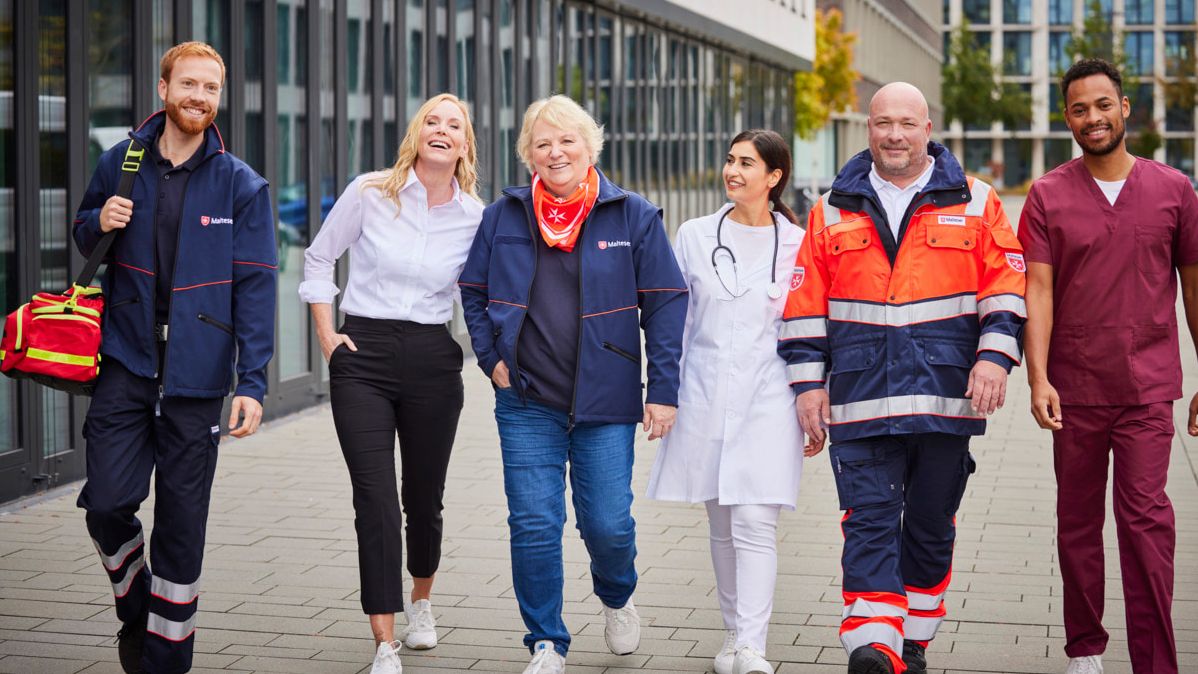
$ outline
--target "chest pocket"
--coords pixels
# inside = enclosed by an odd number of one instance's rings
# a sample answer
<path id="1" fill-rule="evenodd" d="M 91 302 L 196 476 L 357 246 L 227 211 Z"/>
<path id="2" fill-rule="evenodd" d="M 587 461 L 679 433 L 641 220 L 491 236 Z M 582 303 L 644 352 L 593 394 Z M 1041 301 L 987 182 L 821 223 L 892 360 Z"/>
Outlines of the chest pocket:
<path id="1" fill-rule="evenodd" d="M 840 233 L 833 236 L 830 241 L 830 250 L 833 255 L 840 255 L 847 252 L 861 250 L 869 247 L 872 240 L 872 232 L 866 229 L 859 229 L 851 231 Z"/>
<path id="2" fill-rule="evenodd" d="M 978 231 L 970 226 L 928 224 L 926 234 L 927 245 L 932 248 L 956 249 L 969 251 L 976 248 Z"/>

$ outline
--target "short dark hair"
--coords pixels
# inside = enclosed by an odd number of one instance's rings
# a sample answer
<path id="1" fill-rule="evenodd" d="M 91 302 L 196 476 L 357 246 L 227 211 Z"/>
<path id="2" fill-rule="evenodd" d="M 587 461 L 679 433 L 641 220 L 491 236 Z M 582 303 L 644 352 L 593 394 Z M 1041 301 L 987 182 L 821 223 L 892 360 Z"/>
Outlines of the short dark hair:
<path id="1" fill-rule="evenodd" d="M 1120 98 L 1123 98 L 1122 78 L 1118 68 L 1109 62 L 1099 58 L 1087 58 L 1074 63 L 1061 78 L 1060 87 L 1063 100 L 1067 100 L 1068 88 L 1074 81 L 1095 75 L 1105 75 L 1113 82 Z"/>

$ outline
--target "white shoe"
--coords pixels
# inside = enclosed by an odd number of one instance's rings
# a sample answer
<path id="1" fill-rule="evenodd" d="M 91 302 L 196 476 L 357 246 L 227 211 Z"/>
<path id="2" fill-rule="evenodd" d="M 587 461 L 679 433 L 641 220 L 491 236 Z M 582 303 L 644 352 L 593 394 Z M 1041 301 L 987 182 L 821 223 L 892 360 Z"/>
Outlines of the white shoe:
<path id="1" fill-rule="evenodd" d="M 734 662 L 736 655 L 735 645 L 737 636 L 735 630 L 728 630 L 722 647 L 715 657 L 714 662 L 714 668 L 715 674 L 733 674 L 734 670 Z"/>
<path id="2" fill-rule="evenodd" d="M 764 654 L 749 646 L 744 646 L 737 651 L 734 662 L 734 674 L 774 674 L 774 670 L 768 661 L 765 660 Z"/>
<path id="3" fill-rule="evenodd" d="M 630 598 L 622 608 L 615 609 L 605 606 L 603 608 L 605 619 L 605 640 L 610 651 L 617 655 L 626 655 L 635 652 L 639 646 L 640 636 L 640 618 Z"/>
<path id="4" fill-rule="evenodd" d="M 524 670 L 524 674 L 565 674 L 565 658 L 556 651 L 553 642 L 549 640 L 541 640 L 534 643 L 533 656 L 529 664 Z"/>
<path id="5" fill-rule="evenodd" d="M 436 624 L 432 613 L 430 600 L 423 599 L 412 603 L 405 607 L 405 614 L 407 618 L 407 627 L 402 637 L 403 644 L 412 650 L 424 650 L 434 648 L 437 644 Z"/>
<path id="6" fill-rule="evenodd" d="M 383 642 L 379 644 L 373 663 L 371 670 L 371 674 L 402 674 L 402 665 L 399 656 L 400 643 L 396 641 L 392 642 Z"/>
<path id="7" fill-rule="evenodd" d="M 1070 658 L 1068 666 L 1066 670 L 1066 674 L 1103 674 L 1103 667 L 1100 655 L 1085 656 Z"/>

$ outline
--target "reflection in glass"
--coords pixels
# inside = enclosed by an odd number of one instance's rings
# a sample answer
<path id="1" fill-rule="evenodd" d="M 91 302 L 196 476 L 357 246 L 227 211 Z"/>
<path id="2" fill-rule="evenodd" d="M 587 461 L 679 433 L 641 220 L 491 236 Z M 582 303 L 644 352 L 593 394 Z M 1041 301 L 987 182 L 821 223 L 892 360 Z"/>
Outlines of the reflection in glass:
<path id="1" fill-rule="evenodd" d="M 1181 171 L 1192 179 L 1195 175 L 1195 142 L 1193 137 L 1187 138 L 1170 138 L 1165 141 L 1166 161 L 1168 165 Z"/>
<path id="2" fill-rule="evenodd" d="M 348 170 L 345 181 L 376 168 L 376 161 L 373 155 L 373 136 L 370 116 L 373 96 L 372 75 L 373 46 L 370 37 L 375 19 L 371 15 L 371 3 L 367 0 L 351 0 L 348 5 L 348 27 L 354 29 L 347 32 L 347 67 L 349 72 L 347 94 L 348 137 L 347 142 Z"/>
<path id="3" fill-rule="evenodd" d="M 1124 17 L 1126 25 L 1144 25 L 1153 23 L 1154 11 L 1154 0 L 1125 0 L 1124 13 Z"/>
<path id="4" fill-rule="evenodd" d="M 1169 31 L 1164 33 L 1165 46 L 1165 67 L 1167 76 L 1177 76 L 1190 61 L 1193 57 L 1194 51 L 1195 32 L 1185 32 Z M 1194 77 L 1194 73 L 1189 73 L 1190 77 Z"/>
<path id="5" fill-rule="evenodd" d="M 397 34 L 395 4 L 386 1 L 383 5 L 383 61 L 384 81 L 383 86 L 384 98 L 383 109 L 384 115 L 383 156 L 378 163 L 378 167 L 391 164 L 394 160 L 398 144 L 397 102 L 396 95 L 397 91 L 396 82 L 397 72 L 395 42 Z"/>
<path id="6" fill-rule="evenodd" d="M 1031 0 L 1004 0 L 1003 4 L 1004 22 L 1008 24 L 1031 24 L 1032 5 Z M 1127 0 L 1131 2 L 1135 0 Z"/>
<path id="7" fill-rule="evenodd" d="M 513 0 L 498 0 L 498 46 L 500 53 L 498 125 L 499 129 L 499 182 L 502 187 L 518 184 L 519 179 L 518 166 L 515 154 L 515 146 L 518 114 L 514 98 L 515 78 L 515 45 L 514 4 Z"/>
<path id="8" fill-rule="evenodd" d="M 1031 72 L 1031 31 L 1005 31 L 1003 35 L 1004 61 L 1004 74 L 1016 76 L 1029 76 Z"/>
<path id="9" fill-rule="evenodd" d="M 449 74 L 448 0 L 435 0 L 433 21 L 434 31 L 433 51 L 429 57 L 433 63 L 433 70 L 429 72 L 430 80 L 429 87 L 430 95 L 450 91 Z"/>
<path id="10" fill-rule="evenodd" d="M 245 132 L 244 146 L 241 150 L 241 158 L 261 174 L 265 173 L 265 121 L 263 113 L 263 86 L 264 42 L 256 39 L 247 39 L 244 46 L 245 52 Z M 264 0 L 246 0 L 245 11 L 245 32 L 247 36 L 261 35 L 263 30 L 264 8 Z"/>
<path id="11" fill-rule="evenodd" d="M 1195 0 L 1165 0 L 1165 15 L 1166 23 L 1170 25 L 1191 24 L 1195 23 Z"/>
<path id="12" fill-rule="evenodd" d="M 1059 76 L 1064 74 L 1072 63 L 1072 58 L 1067 51 L 1072 35 L 1068 32 L 1058 31 L 1049 33 L 1049 65 L 1051 69 L 1050 77 L 1054 80 L 1059 80 Z"/>
<path id="13" fill-rule="evenodd" d="M 1135 76 L 1150 76 L 1153 71 L 1154 59 L 1154 49 L 1153 34 L 1150 30 L 1140 32 L 1128 32 L 1125 36 L 1124 50 L 1127 58 L 1128 67 Z"/>
<path id="14" fill-rule="evenodd" d="M 1004 156 L 1003 171 L 1004 184 L 1008 187 L 1020 186 L 1031 180 L 1032 141 L 1028 139 L 1009 139 L 1003 140 L 1003 152 Z"/>
<path id="15" fill-rule="evenodd" d="M 1067 138 L 1053 138 L 1044 140 L 1045 170 L 1049 171 L 1064 163 L 1072 158 L 1074 141 Z"/>
<path id="16" fill-rule="evenodd" d="M 972 24 L 990 24 L 990 0 L 963 0 L 963 10 L 965 18 Z"/>
<path id="17" fill-rule="evenodd" d="M 475 56 L 474 16 L 475 6 L 474 0 L 457 0 L 454 23 L 457 96 L 465 101 L 472 103 L 477 100 L 476 83 L 477 66 Z"/>
<path id="18" fill-rule="evenodd" d="M 231 54 L 229 42 L 230 0 L 195 0 L 193 6 L 194 33 L 197 39 L 205 41 L 213 47 L 222 57 L 227 62 Z M 215 123 L 223 133 L 228 134 L 231 128 L 230 112 L 228 108 L 228 85 L 221 90 L 221 98 Z M 126 21 L 130 14 L 122 14 Z"/>
<path id="19" fill-rule="evenodd" d="M 277 180 L 279 267 L 278 291 L 279 295 L 278 349 L 276 356 L 279 366 L 280 378 L 284 380 L 309 371 L 309 334 L 306 308 L 296 300 L 303 269 L 303 252 L 309 241 L 308 203 L 309 193 L 307 161 L 306 85 L 307 77 L 301 65 L 306 66 L 307 38 L 307 10 L 304 0 L 281 0 L 278 4 L 280 45 L 286 44 L 289 52 L 279 61 L 294 65 L 292 78 L 280 79 L 277 88 L 277 133 L 278 175 Z"/>
<path id="20" fill-rule="evenodd" d="M 424 79 L 425 75 L 424 56 L 425 49 L 424 42 L 424 0 L 409 0 L 406 4 L 406 17 L 408 72 L 408 83 L 406 117 L 410 118 L 415 115 L 424 99 Z"/>
<path id="21" fill-rule="evenodd" d="M 1071 25 L 1073 12 L 1073 0 L 1048 0 L 1048 21 L 1050 25 Z"/>

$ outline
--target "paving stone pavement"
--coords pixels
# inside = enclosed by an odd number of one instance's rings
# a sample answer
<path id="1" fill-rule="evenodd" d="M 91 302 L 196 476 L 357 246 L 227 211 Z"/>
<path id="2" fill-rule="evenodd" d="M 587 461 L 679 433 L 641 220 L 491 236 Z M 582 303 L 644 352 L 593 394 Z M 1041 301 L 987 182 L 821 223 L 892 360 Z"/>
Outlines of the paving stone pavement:
<path id="1" fill-rule="evenodd" d="M 368 672 L 374 644 L 358 601 L 355 541 L 349 484 L 327 405 L 267 424 L 255 438 L 223 441 L 212 502 L 194 672 L 274 672 L 324 674 Z M 1005 409 L 993 417 L 988 435 L 972 444 L 979 465 L 961 508 L 948 618 L 929 652 L 932 673 L 1000 672 L 1030 674 L 1064 671 L 1061 595 L 1054 543 L 1054 485 L 1049 437 L 1031 422 L 1023 370 L 1016 370 Z M 466 404 L 452 462 L 446 496 L 444 556 L 434 598 L 441 645 L 432 651 L 402 653 L 406 672 L 521 672 L 528 658 L 510 579 L 505 508 L 491 391 L 476 368 L 466 363 Z M 107 582 L 74 504 L 79 484 L 0 509 L 0 674 L 120 672 L 113 637 L 118 627 Z M 656 445 L 638 436 L 635 480 L 640 582 L 635 598 L 645 626 L 639 652 L 622 658 L 606 652 L 600 604 L 591 591 L 586 552 L 572 526 L 565 537 L 565 615 L 574 635 L 569 672 L 706 672 L 723 636 L 708 553 L 705 515 L 702 506 L 659 503 L 642 498 Z M 826 453 L 806 462 L 798 510 L 783 513 L 779 526 L 779 577 L 768 651 L 780 674 L 843 673 L 846 657 L 838 643 L 840 518 Z M 1198 673 L 1198 440 L 1179 435 L 1173 447 L 1170 488 L 1178 523 L 1175 620 L 1182 671 Z M 1105 658 L 1108 674 L 1129 673 L 1114 527 L 1107 524 L 1107 624 L 1113 638 Z M 1187 338 L 1183 346 L 1188 393 L 1198 390 L 1198 363 Z M 1184 430 L 1184 406 L 1175 406 L 1178 428 Z M 152 499 L 142 510 L 150 524 Z"/>

